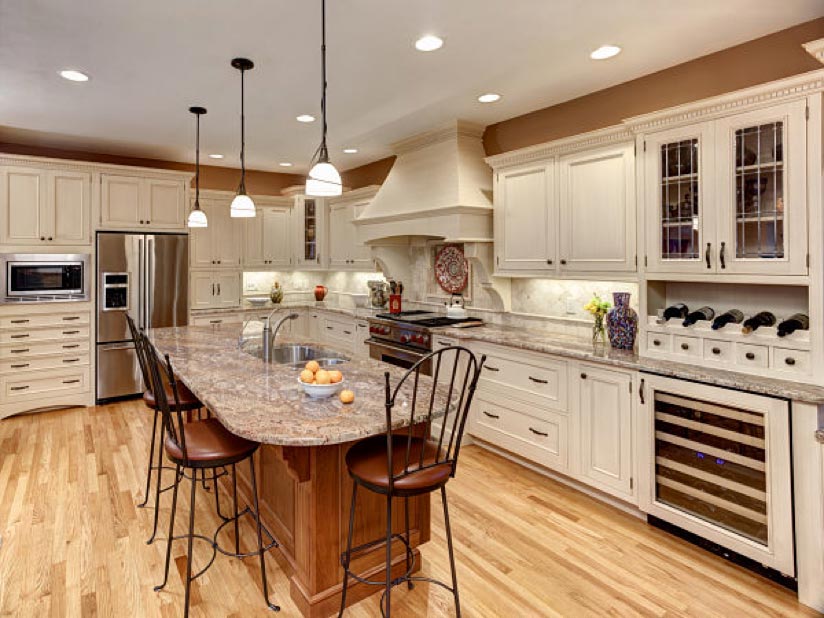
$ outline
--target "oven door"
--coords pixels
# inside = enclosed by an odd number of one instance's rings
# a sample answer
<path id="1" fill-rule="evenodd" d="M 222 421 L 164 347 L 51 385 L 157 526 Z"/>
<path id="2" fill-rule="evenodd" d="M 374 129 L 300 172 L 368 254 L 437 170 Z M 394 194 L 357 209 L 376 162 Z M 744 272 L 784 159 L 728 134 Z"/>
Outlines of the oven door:
<path id="1" fill-rule="evenodd" d="M 367 340 L 370 352 L 370 358 L 378 360 L 404 368 L 409 369 L 422 358 L 427 354 L 422 350 L 417 350 L 395 345 L 391 343 L 371 338 Z M 425 375 L 431 375 L 431 361 L 426 361 L 421 368 L 421 373 Z"/>
<path id="2" fill-rule="evenodd" d="M 35 297 L 74 297 L 83 296 L 88 293 L 84 284 L 86 279 L 85 264 L 83 260 L 64 260 L 56 256 L 42 256 L 48 259 L 32 259 L 36 256 L 23 256 L 19 259 L 6 259 L 4 296 L 14 299 L 23 299 Z"/>

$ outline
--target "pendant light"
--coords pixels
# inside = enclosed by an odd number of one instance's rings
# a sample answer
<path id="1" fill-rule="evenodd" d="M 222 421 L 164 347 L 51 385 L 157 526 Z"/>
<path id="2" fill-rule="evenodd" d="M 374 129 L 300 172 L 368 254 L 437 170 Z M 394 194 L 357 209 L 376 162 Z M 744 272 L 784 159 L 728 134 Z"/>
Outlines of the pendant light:
<path id="1" fill-rule="evenodd" d="M 336 168 L 330 163 L 326 140 L 327 136 L 326 95 L 327 90 L 326 71 L 326 0 L 321 0 L 322 28 L 321 62 L 322 78 L 322 98 L 321 102 L 322 124 L 322 141 L 313 158 L 315 162 L 308 175 L 306 186 L 306 194 L 310 196 L 323 197 L 337 196 L 342 194 L 342 183 L 340 175 Z"/>
<path id="2" fill-rule="evenodd" d="M 196 190 L 194 206 L 189 214 L 187 224 L 189 228 L 205 228 L 208 226 L 207 217 L 204 211 L 200 209 L 199 198 L 199 178 L 200 174 L 199 155 L 200 116 L 207 113 L 206 109 L 202 107 L 190 107 L 189 111 L 196 116 L 196 167 L 195 180 Z"/>
<path id="3" fill-rule="evenodd" d="M 240 156 L 241 162 L 241 179 L 237 194 L 231 204 L 230 213 L 231 217 L 237 218 L 256 217 L 255 205 L 251 198 L 246 194 L 245 179 L 245 120 L 244 77 L 245 71 L 253 69 L 254 65 L 251 60 L 244 58 L 236 58 L 231 61 L 232 67 L 239 70 L 241 74 L 241 152 Z"/>

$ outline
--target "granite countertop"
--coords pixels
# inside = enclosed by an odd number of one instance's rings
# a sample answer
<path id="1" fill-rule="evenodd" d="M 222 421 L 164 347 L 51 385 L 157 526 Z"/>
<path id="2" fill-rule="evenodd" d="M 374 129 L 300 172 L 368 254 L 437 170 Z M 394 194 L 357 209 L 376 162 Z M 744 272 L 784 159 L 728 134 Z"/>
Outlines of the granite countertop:
<path id="1" fill-rule="evenodd" d="M 227 308 L 195 309 L 191 310 L 192 315 L 213 315 L 242 313 L 251 314 L 259 312 L 267 314 L 274 309 L 279 310 L 273 315 L 277 316 L 280 311 L 293 310 L 315 310 L 344 315 L 357 318 L 367 318 L 386 311 L 388 309 L 348 308 L 317 303 L 309 301 L 297 301 L 295 302 L 285 302 L 275 305 L 271 303 L 257 307 L 243 301 L 239 307 Z"/>
<path id="2" fill-rule="evenodd" d="M 299 370 L 288 366 L 268 363 L 238 348 L 237 328 L 230 326 L 188 327 L 151 329 L 147 334 L 159 352 L 169 354 L 176 375 L 212 412 L 228 430 L 235 434 L 258 442 L 287 446 L 311 446 L 342 443 L 385 432 L 385 372 L 390 371 L 392 385 L 396 384 L 405 371 L 379 361 L 352 359 L 339 367 L 344 374 L 347 388 L 354 391 L 356 398 L 353 404 L 343 405 L 337 396 L 321 399 L 309 399 L 297 381 Z M 404 417 L 396 411 L 407 409 L 408 392 L 402 390 L 396 401 L 394 425 L 401 427 L 409 424 L 408 414 Z M 310 343 L 303 339 L 278 337 L 278 343 Z M 424 381 L 418 401 L 427 401 L 428 391 Z M 334 348 L 323 343 L 323 348 Z"/>

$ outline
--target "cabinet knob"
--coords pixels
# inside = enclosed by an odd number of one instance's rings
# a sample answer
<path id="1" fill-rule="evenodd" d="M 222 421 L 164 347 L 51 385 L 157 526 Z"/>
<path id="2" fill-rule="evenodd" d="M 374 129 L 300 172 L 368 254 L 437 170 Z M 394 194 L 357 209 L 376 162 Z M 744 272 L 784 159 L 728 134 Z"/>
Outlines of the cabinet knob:
<path id="1" fill-rule="evenodd" d="M 658 339 L 654 339 L 653 341 L 653 345 L 655 346 L 659 346 L 661 345 L 661 341 Z"/>
<path id="2" fill-rule="evenodd" d="M 796 365 L 795 364 L 796 362 L 794 358 L 790 357 L 786 357 L 788 358 L 785 358 L 785 363 L 790 366 Z"/>
<path id="3" fill-rule="evenodd" d="M 682 343 L 681 345 L 681 349 L 684 350 L 688 350 L 689 348 L 689 344 L 685 343 Z"/>
<path id="4" fill-rule="evenodd" d="M 755 354 L 752 352 L 747 352 L 745 355 L 746 359 L 750 360 L 754 360 L 755 358 Z"/>
<path id="5" fill-rule="evenodd" d="M 561 265 L 566 265 L 567 262 L 566 259 L 561 259 L 560 261 Z"/>
<path id="6" fill-rule="evenodd" d="M 716 347 L 712 348 L 712 353 L 716 355 L 719 355 L 721 352 L 720 348 Z"/>
<path id="7" fill-rule="evenodd" d="M 547 263 L 548 265 L 552 265 L 553 264 L 553 260 L 549 259 L 547 259 Z"/>
<path id="8" fill-rule="evenodd" d="M 587 374 L 583 372 L 580 375 L 581 379 L 587 379 Z"/>
<path id="9" fill-rule="evenodd" d="M 148 219 L 146 222 L 147 225 L 151 223 L 150 219 L 149 221 Z"/>
<path id="10" fill-rule="evenodd" d="M 144 224 L 144 220 L 140 220 L 139 222 L 140 224 Z"/>
<path id="11" fill-rule="evenodd" d="M 48 241 L 52 241 L 53 239 L 52 237 L 48 237 Z"/>
<path id="12" fill-rule="evenodd" d="M 45 237 L 43 236 L 41 236 L 40 239 L 41 241 L 45 241 Z"/>

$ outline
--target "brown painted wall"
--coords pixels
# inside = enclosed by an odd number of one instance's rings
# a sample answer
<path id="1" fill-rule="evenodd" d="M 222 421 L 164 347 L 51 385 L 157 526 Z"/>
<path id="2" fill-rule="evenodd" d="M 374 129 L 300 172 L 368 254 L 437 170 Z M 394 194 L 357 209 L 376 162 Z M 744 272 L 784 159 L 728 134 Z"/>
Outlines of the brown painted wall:
<path id="1" fill-rule="evenodd" d="M 346 187 L 353 189 L 375 184 L 379 185 L 383 183 L 394 163 L 396 156 L 390 156 L 341 173 L 342 179 L 342 184 Z"/>
<path id="2" fill-rule="evenodd" d="M 800 46 L 804 43 L 824 37 L 824 17 L 757 39 L 591 94 L 488 126 L 484 135 L 484 145 L 488 156 L 617 124 L 623 119 L 809 71 L 823 67 Z"/>

